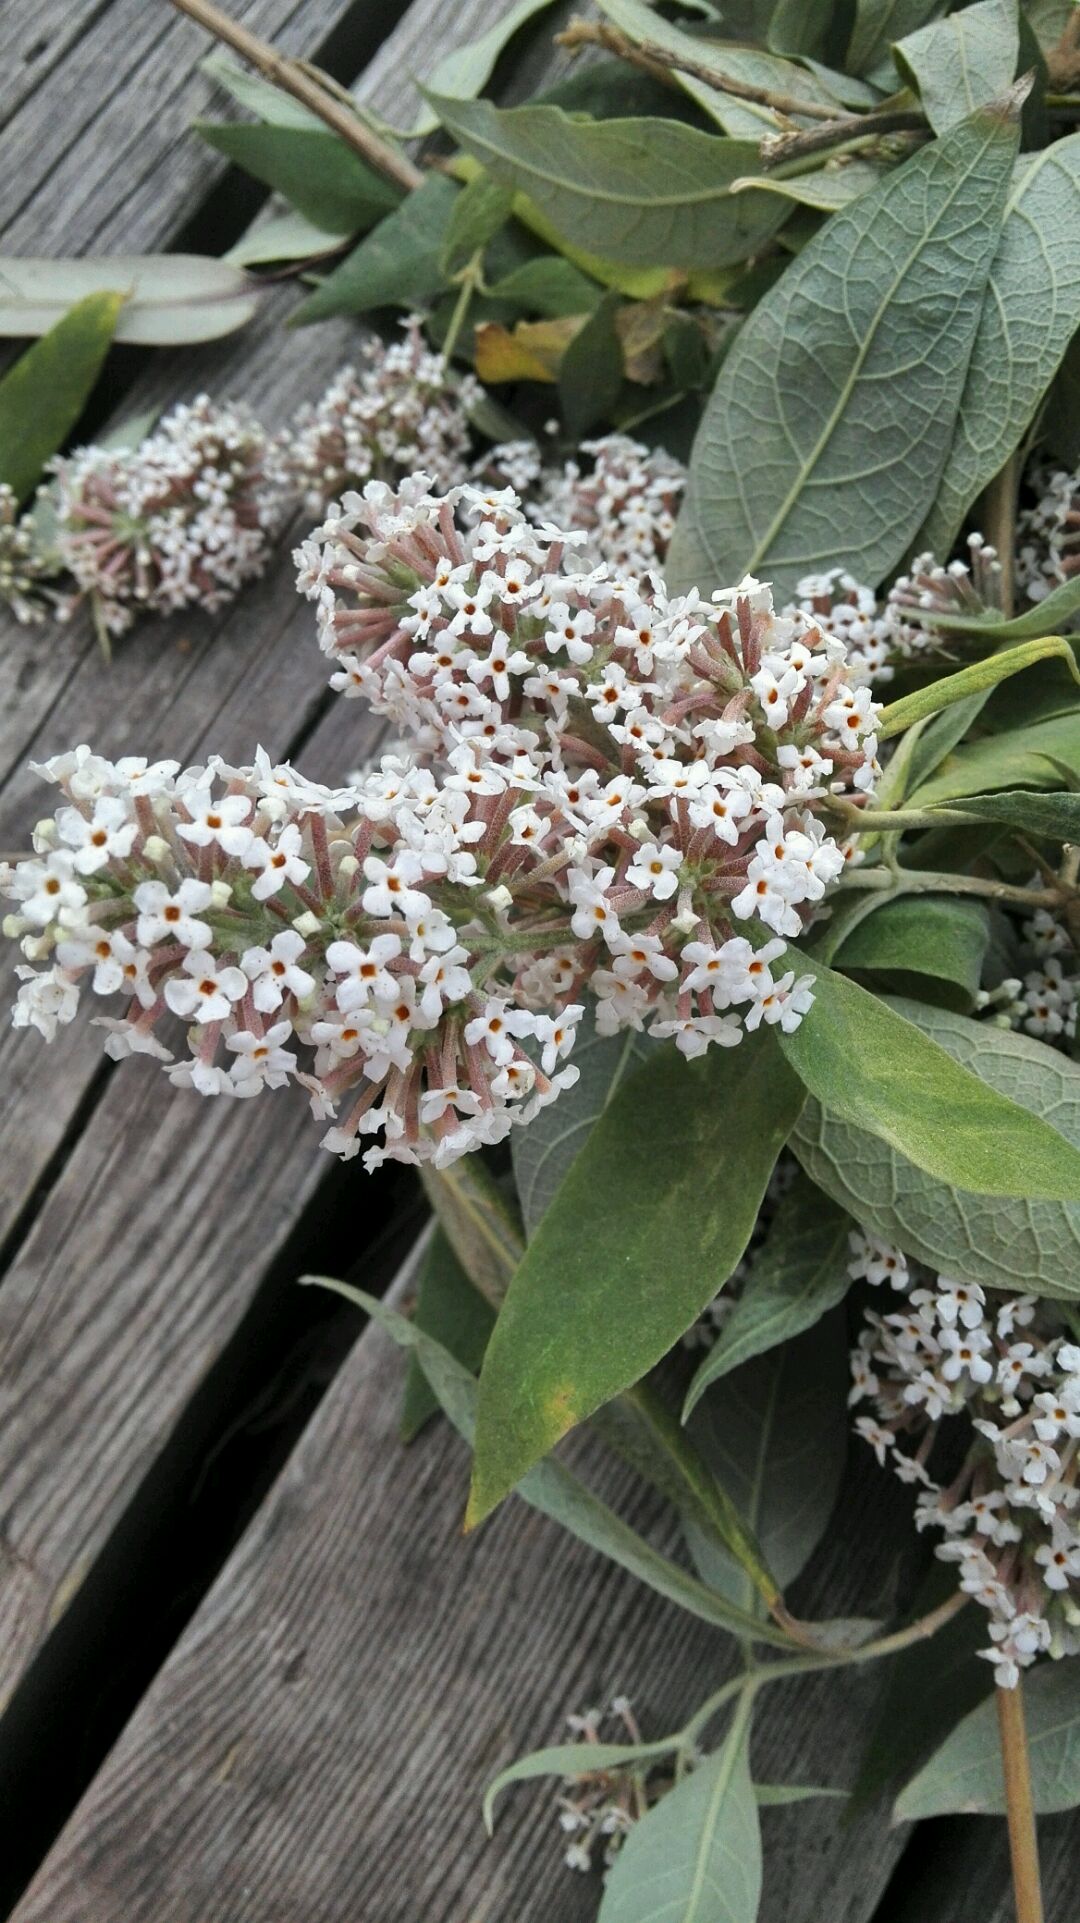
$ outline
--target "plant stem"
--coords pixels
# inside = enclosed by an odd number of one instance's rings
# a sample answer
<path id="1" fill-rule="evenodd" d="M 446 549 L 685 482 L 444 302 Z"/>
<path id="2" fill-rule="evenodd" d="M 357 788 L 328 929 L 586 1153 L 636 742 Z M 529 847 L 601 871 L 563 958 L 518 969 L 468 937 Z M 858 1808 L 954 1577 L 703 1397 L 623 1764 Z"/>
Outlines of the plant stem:
<path id="1" fill-rule="evenodd" d="M 844 890 L 868 889 L 896 895 L 938 893 L 972 895 L 1027 908 L 1060 908 L 1064 892 L 1061 888 L 1030 888 L 1011 884 L 992 878 L 960 875 L 943 872 L 894 870 L 886 868 L 850 869 L 837 884 Z"/>
<path id="2" fill-rule="evenodd" d="M 1044 1916 L 1041 1893 L 1037 1837 L 1024 1713 L 1022 1686 L 1019 1681 L 1014 1689 L 997 1688 L 996 1695 L 1000 1741 L 1006 1797 L 1007 1818 L 1017 1923 L 1043 1923 Z"/>
<path id="3" fill-rule="evenodd" d="M 274 84 L 297 99 L 377 171 L 408 192 L 420 185 L 424 176 L 411 160 L 377 135 L 323 83 L 316 79 L 308 66 L 283 55 L 226 15 L 212 0 L 171 0 L 172 5 L 242 57 Z"/>
<path id="4" fill-rule="evenodd" d="M 462 277 L 460 289 L 441 350 L 444 362 L 449 367 L 453 354 L 466 321 L 473 296 L 477 289 L 482 269 L 482 250 L 479 250 L 470 261 Z"/>
<path id="5" fill-rule="evenodd" d="M 1020 475 L 1020 454 L 1017 448 L 984 491 L 980 503 L 980 522 L 986 537 L 996 549 L 1001 570 L 1002 611 L 1007 620 L 1014 613 L 1015 595 L 1015 560 L 1017 499 Z"/>
<path id="6" fill-rule="evenodd" d="M 837 118 L 810 129 L 768 137 L 762 144 L 762 161 L 769 171 L 794 159 L 829 150 L 854 138 L 877 137 L 891 132 L 908 131 L 930 132 L 924 113 L 911 109 L 884 109 L 877 111 Z"/>
<path id="7" fill-rule="evenodd" d="M 834 107 L 797 96 L 755 86 L 718 71 L 716 67 L 696 62 L 649 40 L 634 41 L 607 23 L 586 21 L 575 17 L 564 31 L 555 36 L 557 43 L 573 51 L 584 45 L 597 46 L 658 77 L 665 78 L 672 72 L 683 73 L 735 98 L 763 106 L 787 117 L 800 115 L 804 118 L 833 121 Z"/>
<path id="8" fill-rule="evenodd" d="M 962 825 L 979 825 L 983 818 L 949 807 L 918 809 L 864 809 L 845 803 L 837 803 L 830 809 L 841 817 L 846 831 L 855 833 L 872 831 L 885 833 L 912 830 L 935 829 L 945 826 Z"/>

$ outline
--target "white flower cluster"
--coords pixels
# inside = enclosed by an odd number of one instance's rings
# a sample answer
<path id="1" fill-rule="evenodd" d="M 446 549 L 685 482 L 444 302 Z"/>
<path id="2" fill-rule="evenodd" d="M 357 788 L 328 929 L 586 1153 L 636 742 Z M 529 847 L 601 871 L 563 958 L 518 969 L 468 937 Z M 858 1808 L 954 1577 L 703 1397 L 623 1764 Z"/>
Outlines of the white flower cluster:
<path id="1" fill-rule="evenodd" d="M 36 625 L 44 619 L 53 599 L 47 585 L 55 571 L 44 555 L 33 523 L 26 517 L 20 518 L 17 500 L 13 491 L 6 483 L 0 483 L 0 608 L 6 607 L 21 625 Z"/>
<path id="2" fill-rule="evenodd" d="M 1005 978 L 995 990 L 981 992 L 977 1001 L 981 1011 L 1054 1045 L 1070 1048 L 1076 1037 L 1078 987 L 1075 947 L 1067 929 L 1049 911 L 1039 909 L 1021 924 L 1022 956 L 1032 964 L 1022 976 Z"/>
<path id="3" fill-rule="evenodd" d="M 917 556 L 912 563 L 910 574 L 898 577 L 888 594 L 888 605 L 902 620 L 905 610 L 918 610 L 931 614 L 976 616 L 1003 611 L 1003 572 L 997 550 L 988 544 L 980 533 L 974 532 L 968 538 L 969 561 L 956 560 L 943 567 L 928 553 Z M 933 644 L 933 638 L 925 629 L 913 626 L 905 629 L 914 650 Z"/>
<path id="4" fill-rule="evenodd" d="M 597 1867 L 610 1868 L 628 1832 L 673 1785 L 672 1757 L 648 1761 L 587 1769 L 564 1779 L 556 1804 L 559 1825 L 565 1840 L 564 1860 L 568 1868 L 585 1873 Z M 592 1709 L 566 1717 L 569 1740 L 582 1745 L 641 1744 L 643 1739 L 628 1698 L 617 1695 L 606 1709 Z M 684 1755 L 684 1767 L 700 1760 L 695 1750 Z"/>
<path id="5" fill-rule="evenodd" d="M 808 982 L 782 970 L 783 936 L 799 934 L 846 858 L 817 812 L 833 791 L 866 792 L 874 775 L 874 703 L 847 682 L 843 648 L 816 628 L 806 637 L 773 614 L 767 590 L 752 582 L 709 605 L 600 568 L 566 571 L 573 536 L 531 527 L 512 494 L 490 498 L 467 486 L 437 498 L 417 476 L 397 493 L 374 481 L 308 543 L 305 566 L 326 647 L 340 655 L 339 679 L 406 726 L 436 766 L 395 755 L 351 787 L 328 791 L 259 755 L 251 768 L 104 761 L 84 747 L 37 770 L 63 790 L 66 805 L 37 828 L 34 857 L 3 872 L 27 964 L 14 1020 L 49 1036 L 74 1013 L 78 983 L 129 1004 L 109 1028 L 109 1052 L 168 1056 L 171 1079 L 206 1093 L 247 1096 L 298 1078 L 331 1126 L 325 1143 L 348 1157 L 363 1134 L 383 1133 L 364 1159 L 449 1160 L 526 1120 L 577 1076 L 563 1061 L 572 1046 L 585 984 L 597 995 L 600 1032 L 645 1027 L 692 1056 L 769 1022 L 793 1029 L 812 1002 Z M 175 1064 L 160 1031 L 172 1016 L 190 1024 L 190 1056 Z M 315 1051 L 301 1066 L 294 1042 Z"/>
<path id="6" fill-rule="evenodd" d="M 937 1556 L 957 1565 L 960 1587 L 989 1612 L 990 1645 L 979 1653 L 994 1664 L 998 1685 L 1011 1688 L 1039 1653 L 1072 1654 L 1080 1650 L 1080 1355 L 1055 1305 L 929 1274 L 867 1232 L 852 1234 L 851 1275 L 892 1289 L 903 1299 L 893 1313 L 870 1314 L 852 1359 L 854 1405 L 869 1399 L 876 1414 L 859 1416 L 855 1426 L 883 1464 L 889 1460 L 903 1481 L 918 1485 L 916 1524 L 943 1532 Z M 974 1437 L 960 1469 L 943 1483 L 931 1474 L 934 1447 L 945 1418 L 966 1415 Z"/>
<path id="7" fill-rule="evenodd" d="M 874 590 L 856 581 L 845 569 L 835 568 L 824 573 L 805 577 L 797 583 L 795 602 L 785 612 L 825 623 L 846 644 L 852 675 L 860 681 L 886 683 L 894 678 L 896 662 L 927 646 L 929 636 L 903 621 L 888 602 L 880 602 Z"/>
<path id="8" fill-rule="evenodd" d="M 281 459 L 312 512 L 319 512 L 346 489 L 360 487 L 371 478 L 393 482 L 418 468 L 430 474 L 439 488 L 463 480 L 470 466 L 469 412 L 481 400 L 483 391 L 472 375 L 452 376 L 442 355 L 426 348 L 420 318 L 411 315 L 404 323 L 404 338 L 387 344 L 375 336 L 364 343 L 356 364 L 341 368 L 317 402 L 299 412 L 292 430 L 281 441 Z"/>
<path id="9" fill-rule="evenodd" d="M 627 435 L 614 434 L 582 443 L 581 452 L 590 459 L 584 467 L 575 459 L 539 472 L 531 514 L 541 525 L 548 523 L 581 531 L 586 537 L 582 550 L 587 559 L 640 574 L 663 566 L 674 530 L 680 497 L 686 482 L 685 467 L 662 449 L 650 449 Z M 511 473 L 512 448 L 493 450 L 492 463 L 503 468 L 510 486 L 522 491 Z M 512 464 L 522 474 L 523 450 Z"/>
<path id="10" fill-rule="evenodd" d="M 1073 579 L 1080 565 L 1080 474 L 1037 467 L 1028 478 L 1038 497 L 1034 505 L 1019 514 L 1017 522 L 1017 579 L 1032 601 L 1042 600 L 1053 590 Z"/>
<path id="11" fill-rule="evenodd" d="M 73 577 L 79 598 L 88 597 L 107 634 L 125 632 L 141 609 L 164 615 L 193 605 L 213 609 L 230 599 L 243 582 L 263 572 L 269 558 L 271 538 L 281 523 L 286 497 L 285 476 L 271 441 L 254 417 L 238 406 L 214 403 L 205 395 L 174 409 L 135 448 L 86 447 L 55 463 L 56 542 L 60 561 Z"/>

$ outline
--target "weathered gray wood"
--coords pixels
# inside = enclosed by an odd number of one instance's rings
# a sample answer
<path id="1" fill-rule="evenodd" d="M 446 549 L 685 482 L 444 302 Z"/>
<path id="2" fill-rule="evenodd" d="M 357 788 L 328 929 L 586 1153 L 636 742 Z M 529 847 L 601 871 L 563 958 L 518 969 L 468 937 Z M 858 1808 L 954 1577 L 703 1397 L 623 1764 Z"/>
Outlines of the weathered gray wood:
<path id="1" fill-rule="evenodd" d="M 276 1487 L 95 1781 L 20 1908 L 14 1923 L 293 1923 L 414 1922 L 582 1923 L 596 1915 L 597 1882 L 563 1869 L 550 1785 L 518 1787 L 504 1803 L 493 1843 L 486 1843 L 477 1810 L 491 1773 L 523 1749 L 562 1738 L 564 1715 L 623 1690 L 651 1735 L 676 1727 L 732 1667 L 731 1641 L 660 1600 L 513 1500 L 476 1538 L 461 1539 L 466 1453 L 440 1422 L 404 1453 L 395 1436 L 402 1361 L 380 1331 L 368 1329 L 358 1343 Z M 767 1866 L 762 1923 L 866 1923 L 900 1844 L 874 1818 L 844 1829 L 833 1805 L 766 1812 Z M 761 1780 L 851 1780 L 853 1731 L 875 1681 L 870 1671 L 763 1696 L 754 1733 L 754 1769 Z M 807 1588 L 808 1604 L 865 1607 L 884 1578 L 881 1557 L 857 1553 L 881 1504 L 882 1484 L 862 1476 L 840 1533 Z M 652 1498 L 590 1447 L 581 1450 L 592 1484 L 665 1549 L 674 1546 Z"/>

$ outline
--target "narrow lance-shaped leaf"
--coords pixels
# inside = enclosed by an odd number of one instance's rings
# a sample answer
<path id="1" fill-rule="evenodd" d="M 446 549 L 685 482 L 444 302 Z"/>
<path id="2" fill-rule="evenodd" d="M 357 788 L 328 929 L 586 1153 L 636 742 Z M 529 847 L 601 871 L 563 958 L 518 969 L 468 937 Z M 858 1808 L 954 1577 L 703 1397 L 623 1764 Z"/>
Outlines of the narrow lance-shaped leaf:
<path id="1" fill-rule="evenodd" d="M 442 257 L 448 222 L 461 189 L 443 174 L 432 174 L 398 207 L 369 232 L 291 317 L 299 326 L 336 315 L 366 312 L 381 306 L 420 307 L 449 283 Z"/>
<path id="2" fill-rule="evenodd" d="M 986 1195 L 1080 1202 L 1080 1151 L 1047 1121 L 999 1092 L 991 1083 L 962 1065 L 926 1031 L 884 1001 L 805 954 L 801 958 L 814 977 L 814 1006 L 798 1028 L 781 1040 L 785 1056 L 829 1116 L 875 1136 L 942 1183 Z"/>
<path id="3" fill-rule="evenodd" d="M 597 1923 L 755 1923 L 760 1898 L 762 1871 L 760 1828 L 750 1771 L 747 1721 L 738 1715 L 723 1745 L 688 1775 L 631 1829 L 607 1878 Z"/>
<path id="4" fill-rule="evenodd" d="M 178 345 L 216 339 L 246 324 L 256 313 L 260 298 L 259 286 L 235 265 L 203 255 L 88 256 L 78 259 L 0 258 L 0 336 L 32 337 L 48 332 L 74 304 L 93 294 L 122 293 L 125 297 L 113 334 L 115 342 L 144 345 Z"/>
<path id="5" fill-rule="evenodd" d="M 695 439 L 687 495 L 667 564 L 675 585 L 707 587 L 736 580 L 747 571 L 764 574 L 782 599 L 808 569 L 842 564 L 859 579 L 876 582 L 898 563 L 928 510 L 949 449 L 1016 149 L 1018 105 L 1012 95 L 925 148 L 827 223 L 749 316 L 725 361 Z"/>
<path id="6" fill-rule="evenodd" d="M 522 1482 L 516 1492 L 533 1507 L 682 1609 L 720 1628 L 790 1652 L 795 1645 L 785 1631 L 738 1608 L 655 1549 L 562 1464 L 551 1460 L 537 1465 Z M 363 1309 L 400 1347 L 417 1353 L 445 1414 L 466 1441 L 471 1443 L 475 1433 L 477 1382 L 437 1341 L 378 1299 L 343 1282 L 326 1277 L 308 1276 L 302 1280 L 330 1288 Z"/>
<path id="7" fill-rule="evenodd" d="M 370 225 L 398 204 L 402 192 L 369 167 L 362 158 L 332 132 L 263 124 L 195 122 L 195 129 L 210 146 L 274 189 L 317 226 L 332 234 L 349 235 Z"/>
<path id="8" fill-rule="evenodd" d="M 25 351 L 0 381 L 0 481 L 10 487 L 19 501 L 25 498 L 39 481 L 45 465 L 77 424 L 112 341 L 124 300 L 124 293 L 104 292 L 92 294 L 77 303 L 45 336 Z"/>
<path id="9" fill-rule="evenodd" d="M 1018 162 L 975 340 L 952 444 L 934 501 L 913 545 L 944 555 L 949 551 L 969 507 L 1019 445 L 1080 324 L 1080 233 L 1075 215 L 1080 189 L 1080 134 L 1075 133 Z M 1020 639 L 1027 633 L 1050 632 L 1067 617 L 1051 614 L 1044 602 L 1045 627 L 1009 628 Z"/>
<path id="10" fill-rule="evenodd" d="M 995 1701 L 991 1698 L 978 1705 L 954 1729 L 937 1752 L 901 1793 L 895 1808 L 898 1820 L 914 1820 L 951 1813 L 1003 1815 L 1007 1808 Z M 1033 1801 L 1038 1815 L 1075 1808 L 1080 1801 L 1080 1661 L 1072 1657 L 1042 1664 L 1023 1679 L 1024 1706 Z"/>
<path id="11" fill-rule="evenodd" d="M 916 87 L 928 119 L 938 135 L 1004 91 L 1015 75 L 1019 50 L 1017 0 L 977 0 L 975 4 L 950 14 L 947 19 L 934 21 L 899 40 L 892 50 L 900 74 Z"/>
<path id="12" fill-rule="evenodd" d="M 1080 684 L 1074 650 L 1064 638 L 1054 635 L 1023 643 L 1009 650 L 988 656 L 951 675 L 940 678 L 885 706 L 882 712 L 879 731 L 882 739 L 888 739 L 917 722 L 975 694 L 990 688 L 1046 658 L 1059 658 L 1065 663 L 1075 681 Z"/>
<path id="13" fill-rule="evenodd" d="M 429 76 L 429 84 L 432 91 L 459 99 L 473 99 L 481 92 L 489 79 L 500 55 L 518 31 L 551 4 L 553 0 L 516 0 L 499 19 L 475 40 L 463 46 L 452 48 L 437 64 Z M 431 133 L 439 124 L 439 115 L 430 108 L 424 108 L 413 131 L 417 135 Z"/>
<path id="14" fill-rule="evenodd" d="M 1080 794 L 1068 791 L 1044 795 L 1036 792 L 1009 791 L 991 796 L 969 798 L 963 803 L 965 812 L 1030 836 L 1043 837 L 1062 842 L 1080 844 Z"/>
<path id="15" fill-rule="evenodd" d="M 494 176 L 530 196 L 568 242 L 612 261 L 651 268 L 723 267 L 748 258 L 781 225 L 788 209 L 766 196 L 732 195 L 732 181 L 759 168 L 759 156 L 754 142 L 730 140 L 660 118 L 595 122 L 576 119 L 554 106 L 495 107 L 486 101 L 460 102 L 431 94 L 443 124 Z"/>
<path id="16" fill-rule="evenodd" d="M 868 1229 L 943 1273 L 986 1286 L 1015 1290 L 1018 1281 L 1035 1293 L 1064 1298 L 1080 1295 L 1080 1208 L 1077 1204 L 990 1196 L 932 1177 L 878 1134 L 810 1100 L 793 1133 L 791 1144 L 811 1179 Z M 962 1065 L 977 1072 L 986 1085 L 1024 1107 L 1080 1147 L 1080 1066 L 1040 1041 L 943 1009 L 901 1000 L 891 1004 Z"/>
<path id="17" fill-rule="evenodd" d="M 556 1745 L 524 1755 L 502 1770 L 491 1782 L 484 1796 L 483 1815 L 489 1835 L 494 1831 L 494 1805 L 502 1792 L 513 1785 L 548 1775 L 563 1777 L 658 1760 L 670 1754 L 680 1746 L 678 1734 L 653 1743 L 619 1744 L 583 1743 Z"/>
<path id="18" fill-rule="evenodd" d="M 698 1369 L 687 1396 L 685 1412 L 688 1416 L 709 1386 L 746 1361 L 777 1346 L 811 1326 L 842 1300 L 851 1285 L 848 1271 L 850 1218 L 801 1173 L 781 1202 L 764 1244 L 753 1258 L 738 1300 L 720 1335 Z"/>
<path id="19" fill-rule="evenodd" d="M 835 961 L 840 970 L 926 977 L 947 989 L 949 1002 L 968 1012 L 974 1007 L 990 937 L 990 923 L 985 904 L 968 897 L 904 897 L 886 902 L 860 920 L 829 956 L 822 953 L 822 959 Z"/>
<path id="20" fill-rule="evenodd" d="M 469 1523 L 480 1522 L 560 1436 L 639 1378 L 677 1341 L 732 1271 L 747 1244 L 770 1173 L 801 1105 L 801 1090 L 770 1035 L 758 1034 L 734 1049 L 689 1062 L 670 1049 L 629 1079 L 605 1111 L 551 1203 L 512 1282 L 486 1356 L 482 1380 Z"/>
<path id="21" fill-rule="evenodd" d="M 478 1372 L 494 1320 L 494 1311 L 471 1282 L 440 1227 L 431 1235 L 420 1269 L 414 1318 L 416 1326 L 439 1342 L 463 1366 L 474 1374 Z M 410 1356 L 402 1407 L 401 1426 L 403 1440 L 412 1440 L 440 1405 L 415 1354 Z"/>
<path id="22" fill-rule="evenodd" d="M 1060 787 L 1062 766 L 1080 777 L 1080 712 L 1055 716 L 1031 726 L 960 743 L 949 753 L 932 775 L 909 793 L 908 802 L 913 809 L 927 807 L 998 789 L 1012 788 L 1021 784 L 1045 788 Z"/>

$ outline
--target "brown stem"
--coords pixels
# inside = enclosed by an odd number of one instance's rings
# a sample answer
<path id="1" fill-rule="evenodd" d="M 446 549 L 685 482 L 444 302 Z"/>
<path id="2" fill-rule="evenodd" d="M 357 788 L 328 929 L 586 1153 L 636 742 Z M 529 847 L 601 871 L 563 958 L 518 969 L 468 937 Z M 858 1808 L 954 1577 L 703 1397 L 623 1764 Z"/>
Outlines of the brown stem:
<path id="1" fill-rule="evenodd" d="M 1024 1713 L 1022 1687 L 1019 1681 L 1014 1689 L 998 1688 L 996 1694 L 1000 1742 L 1005 1786 L 1007 1818 L 1017 1923 L 1043 1923 L 1044 1915 L 1041 1893 L 1037 1837 Z"/>
<path id="2" fill-rule="evenodd" d="M 892 132 L 907 131 L 930 132 L 923 112 L 912 109 L 885 109 L 880 111 L 841 117 L 810 129 L 767 137 L 762 143 L 762 161 L 768 169 L 838 146 L 854 138 L 874 137 Z"/>
<path id="3" fill-rule="evenodd" d="M 1001 570 L 1002 611 L 1007 619 L 1013 615 L 1015 602 L 1015 550 L 1017 501 L 1020 473 L 1020 454 L 1017 448 L 984 491 L 979 506 L 978 520 L 987 539 L 996 549 Z"/>
<path id="4" fill-rule="evenodd" d="M 674 71 L 695 78 L 726 94 L 770 109 L 787 117 L 798 115 L 811 119 L 832 120 L 833 108 L 800 97 L 755 86 L 718 71 L 716 67 L 696 62 L 649 40 L 635 42 L 607 23 L 574 19 L 563 32 L 555 36 L 557 43 L 573 51 L 584 45 L 597 46 L 662 79 Z"/>
<path id="5" fill-rule="evenodd" d="M 318 79 L 305 64 L 285 57 L 228 16 L 210 0 L 171 0 L 171 4 L 224 44 L 231 48 L 273 83 L 305 105 L 373 168 L 409 192 L 421 184 L 424 176 L 414 163 L 377 135 Z"/>

